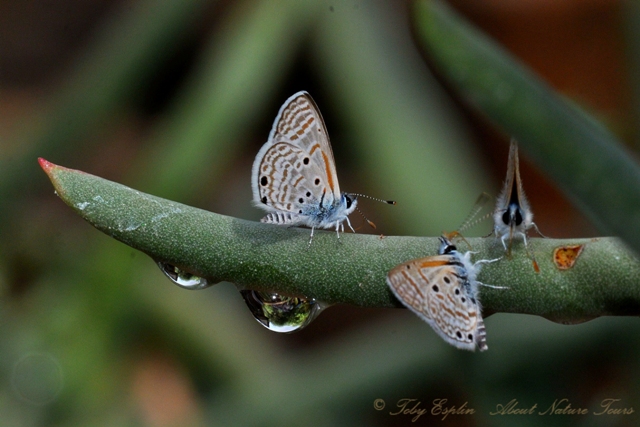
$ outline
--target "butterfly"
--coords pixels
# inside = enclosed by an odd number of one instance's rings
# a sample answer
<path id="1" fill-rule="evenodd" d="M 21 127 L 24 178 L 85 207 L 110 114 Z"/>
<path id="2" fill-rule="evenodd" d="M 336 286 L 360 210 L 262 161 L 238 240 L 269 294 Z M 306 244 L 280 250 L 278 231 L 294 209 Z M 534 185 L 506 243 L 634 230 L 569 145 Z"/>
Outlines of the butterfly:
<path id="1" fill-rule="evenodd" d="M 486 335 L 478 289 L 479 285 L 501 288 L 496 286 L 486 285 L 476 280 L 481 264 L 495 262 L 499 259 L 471 261 L 472 252 L 460 253 L 450 239 L 459 233 L 454 232 L 440 237 L 439 255 L 411 260 L 393 268 L 387 275 L 387 284 L 400 302 L 426 322 L 448 343 L 458 348 L 473 351 L 477 348 L 481 351 L 487 350 Z"/>
<path id="2" fill-rule="evenodd" d="M 519 171 L 518 145 L 516 141 L 512 139 L 509 153 L 507 175 L 502 191 L 498 197 L 493 215 L 494 219 L 494 232 L 496 236 L 502 243 L 505 250 L 510 256 L 513 239 L 518 237 L 522 237 L 527 252 L 532 259 L 536 272 L 540 272 L 537 262 L 528 249 L 527 242 L 527 230 L 533 226 L 541 236 L 542 235 L 533 221 L 533 214 L 523 189 Z M 504 242 L 508 238 L 508 243 Z"/>
<path id="3" fill-rule="evenodd" d="M 311 227 L 310 245 L 313 239 L 315 228 L 335 228 L 339 239 L 340 230 L 344 232 L 344 221 L 354 233 L 348 217 L 357 207 L 358 194 L 341 192 L 337 177 L 334 158 L 326 127 L 318 107 L 307 92 L 300 91 L 287 99 L 277 115 L 268 139 L 256 156 L 252 170 L 253 204 L 269 212 L 260 222 L 294 226 L 301 225 Z M 385 203 L 396 204 L 392 200 Z"/>

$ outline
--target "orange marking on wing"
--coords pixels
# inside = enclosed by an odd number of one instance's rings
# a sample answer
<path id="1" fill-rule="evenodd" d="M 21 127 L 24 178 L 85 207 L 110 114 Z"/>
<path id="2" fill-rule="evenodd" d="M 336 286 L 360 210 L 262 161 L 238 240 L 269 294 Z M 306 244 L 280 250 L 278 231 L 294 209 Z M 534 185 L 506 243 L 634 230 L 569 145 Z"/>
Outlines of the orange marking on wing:
<path id="1" fill-rule="evenodd" d="M 303 176 L 299 176 L 295 181 L 293 184 L 293 187 L 296 188 L 297 188 L 298 185 L 303 178 L 304 180 L 304 177 Z"/>
<path id="2" fill-rule="evenodd" d="M 298 135 L 303 135 L 307 129 L 311 125 L 314 120 L 313 116 L 312 118 L 311 116 L 306 122 L 302 124 L 300 129 L 297 132 Z"/>
<path id="3" fill-rule="evenodd" d="M 411 286 L 416 293 L 416 294 L 420 295 L 421 299 L 424 299 L 424 295 L 421 290 L 420 286 L 417 285 L 413 280 L 410 275 L 408 275 L 405 271 L 401 271 L 401 273 L 409 284 L 410 288 Z M 409 295 L 404 295 L 407 296 Z"/>
<path id="4" fill-rule="evenodd" d="M 420 268 L 418 268 L 418 273 L 424 281 L 424 283 L 428 285 L 429 283 L 429 281 L 427 277 L 425 276 Z M 437 297 L 439 297 L 439 294 L 436 294 Z"/>
<path id="5" fill-rule="evenodd" d="M 443 304 L 441 304 L 440 307 L 440 311 L 442 311 L 446 312 L 452 317 L 457 317 L 454 312 L 445 305 Z"/>
<path id="6" fill-rule="evenodd" d="M 314 152 L 318 149 L 320 149 L 320 145 L 318 144 L 316 144 L 312 146 L 310 151 L 309 154 L 309 155 L 313 155 Z"/>
<path id="7" fill-rule="evenodd" d="M 420 268 L 424 268 L 435 267 L 443 266 L 448 264 L 448 261 L 444 260 L 427 260 L 429 261 L 424 261 L 420 264 Z"/>
<path id="8" fill-rule="evenodd" d="M 329 164 L 329 160 L 327 156 L 323 151 L 322 154 L 325 164 L 325 169 L 328 180 L 328 183 L 329 187 L 334 194 L 335 192 L 333 178 L 331 174 L 330 166 Z"/>

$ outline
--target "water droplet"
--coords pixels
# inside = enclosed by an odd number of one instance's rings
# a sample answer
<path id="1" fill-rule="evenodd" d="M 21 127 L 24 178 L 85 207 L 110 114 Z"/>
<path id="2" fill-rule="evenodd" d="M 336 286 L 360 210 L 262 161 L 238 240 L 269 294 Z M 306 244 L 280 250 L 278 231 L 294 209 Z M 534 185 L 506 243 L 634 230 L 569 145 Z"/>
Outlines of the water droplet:
<path id="1" fill-rule="evenodd" d="M 11 377 L 12 388 L 15 394 L 21 399 L 29 403 L 36 405 L 45 405 L 54 401 L 58 396 L 63 386 L 63 371 L 57 359 L 49 353 L 30 352 L 25 355 L 14 365 Z"/>
<path id="2" fill-rule="evenodd" d="M 587 322 L 592 320 L 596 318 L 594 317 L 588 317 L 576 319 L 565 319 L 555 318 L 551 316 L 552 317 L 548 317 L 547 316 L 548 320 L 554 321 L 553 322 L 565 325 L 575 325 Z"/>
<path id="3" fill-rule="evenodd" d="M 248 290 L 241 290 L 240 292 L 255 319 L 269 330 L 280 333 L 289 333 L 299 331 L 312 322 L 326 306 L 313 299 L 285 296 L 277 293 Z"/>
<path id="4" fill-rule="evenodd" d="M 175 284 L 183 288 L 191 290 L 198 290 L 207 288 L 213 284 L 208 281 L 204 278 L 197 276 L 180 269 L 172 264 L 158 261 L 157 264 L 165 275 Z"/>

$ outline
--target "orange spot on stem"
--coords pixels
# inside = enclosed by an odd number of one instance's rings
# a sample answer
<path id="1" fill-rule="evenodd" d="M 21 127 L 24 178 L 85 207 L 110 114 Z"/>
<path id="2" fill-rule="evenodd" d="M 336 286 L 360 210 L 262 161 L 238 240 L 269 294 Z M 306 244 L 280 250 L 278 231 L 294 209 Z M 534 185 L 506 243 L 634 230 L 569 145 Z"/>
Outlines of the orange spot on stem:
<path id="1" fill-rule="evenodd" d="M 567 270 L 572 268 L 575 264 L 579 256 L 583 250 L 585 245 L 572 245 L 557 247 L 554 251 L 553 257 L 553 261 L 557 268 L 561 270 Z"/>

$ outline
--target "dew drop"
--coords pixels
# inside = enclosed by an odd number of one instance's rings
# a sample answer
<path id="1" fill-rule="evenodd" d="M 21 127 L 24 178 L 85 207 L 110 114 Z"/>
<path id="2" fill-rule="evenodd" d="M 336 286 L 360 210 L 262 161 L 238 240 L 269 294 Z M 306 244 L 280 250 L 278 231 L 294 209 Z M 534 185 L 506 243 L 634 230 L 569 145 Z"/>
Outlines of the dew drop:
<path id="1" fill-rule="evenodd" d="M 172 282 L 185 289 L 194 290 L 204 289 L 214 284 L 203 278 L 192 274 L 182 270 L 171 264 L 158 261 L 157 264 L 161 270 Z"/>
<path id="2" fill-rule="evenodd" d="M 266 328 L 274 332 L 283 333 L 290 333 L 298 331 L 304 328 L 314 320 L 326 306 L 313 299 L 286 296 L 274 293 L 250 290 L 241 290 L 240 292 L 255 319 Z"/>

